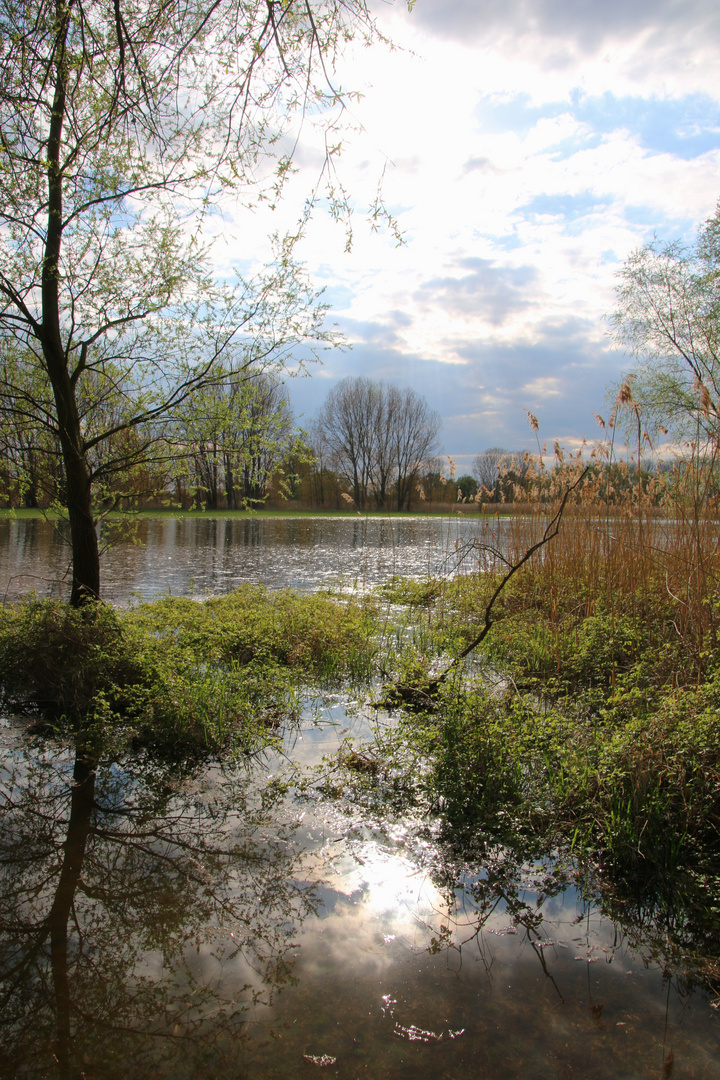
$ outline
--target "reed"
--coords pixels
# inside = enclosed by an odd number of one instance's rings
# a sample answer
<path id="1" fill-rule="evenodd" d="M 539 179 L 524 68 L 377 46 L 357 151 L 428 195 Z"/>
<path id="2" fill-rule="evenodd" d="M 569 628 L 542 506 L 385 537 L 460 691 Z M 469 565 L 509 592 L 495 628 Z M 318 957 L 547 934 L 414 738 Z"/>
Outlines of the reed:
<path id="1" fill-rule="evenodd" d="M 718 660 L 720 549 L 715 455 L 694 453 L 667 471 L 647 473 L 633 460 L 618 463 L 596 452 L 590 469 L 569 500 L 558 535 L 535 553 L 509 582 L 493 609 L 493 625 L 476 656 L 480 665 L 449 680 L 418 725 L 433 728 L 432 797 L 457 838 L 509 825 L 598 859 L 618 873 L 646 882 L 693 881 L 704 887 L 720 880 L 720 671 Z M 493 522 L 481 518 L 475 540 L 449 555 L 458 575 L 417 584 L 389 582 L 385 595 L 408 608 L 404 669 L 435 671 L 477 638 L 498 580 L 540 539 L 561 498 L 587 466 L 587 456 L 566 457 L 558 447 L 552 469 L 532 462 L 524 484 L 516 493 L 513 516 L 504 523 L 501 549 Z"/>
<path id="2" fill-rule="evenodd" d="M 532 559 L 506 600 L 506 613 L 533 610 L 541 616 L 559 662 L 565 655 L 561 644 L 570 626 L 579 627 L 586 619 L 601 617 L 612 635 L 634 634 L 639 644 L 662 651 L 670 666 L 665 674 L 676 685 L 700 684 L 712 669 L 718 642 L 720 567 L 720 536 L 718 532 L 718 471 L 714 454 L 700 458 L 696 454 L 665 472 L 648 474 L 635 461 L 610 463 L 596 460 L 568 506 L 559 535 Z M 578 457 L 567 461 L 557 447 L 555 468 L 549 474 L 538 468 L 518 496 L 519 507 L 525 498 L 529 512 L 512 517 L 510 525 L 507 556 L 513 561 L 536 540 L 552 506 L 577 476 L 583 464 Z M 545 500 L 544 512 L 537 511 L 540 497 Z"/>

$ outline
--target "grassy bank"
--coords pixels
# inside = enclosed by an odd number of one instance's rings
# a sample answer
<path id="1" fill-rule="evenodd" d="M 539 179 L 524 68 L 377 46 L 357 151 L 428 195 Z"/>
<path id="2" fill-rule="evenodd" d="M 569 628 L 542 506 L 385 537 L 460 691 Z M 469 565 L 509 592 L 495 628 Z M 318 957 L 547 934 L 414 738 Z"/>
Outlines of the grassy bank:
<path id="1" fill-rule="evenodd" d="M 558 536 L 539 550 L 512 578 L 490 612 L 492 627 L 472 659 L 441 680 L 436 700 L 414 699 L 422 715 L 406 719 L 408 737 L 429 748 L 428 796 L 457 842 L 470 843 L 479 834 L 510 829 L 597 861 L 615 876 L 650 889 L 692 889 L 697 903 L 718 918 L 705 899 L 718 891 L 720 872 L 720 561 L 714 505 L 707 495 L 713 476 L 688 470 L 661 498 L 650 488 L 631 488 L 620 498 L 589 480 L 569 505 Z M 494 551 L 489 534 L 482 533 L 458 555 L 469 574 L 449 580 L 388 582 L 383 596 L 406 611 L 405 626 L 388 651 L 388 674 L 401 685 L 430 686 L 485 625 L 488 603 L 500 578 L 542 535 L 547 518 L 531 514 L 512 519 L 503 552 Z M 576 465 L 553 478 L 559 494 L 577 474 Z M 403 659 L 397 659 L 399 641 L 405 642 Z"/>

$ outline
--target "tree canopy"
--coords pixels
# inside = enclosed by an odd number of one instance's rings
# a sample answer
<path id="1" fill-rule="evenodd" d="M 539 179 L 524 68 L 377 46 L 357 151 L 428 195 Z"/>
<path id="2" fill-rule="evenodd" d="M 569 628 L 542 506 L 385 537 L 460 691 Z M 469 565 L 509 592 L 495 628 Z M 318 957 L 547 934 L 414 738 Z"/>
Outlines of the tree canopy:
<path id="1" fill-rule="evenodd" d="M 0 395 L 5 424 L 19 438 L 37 442 L 40 429 L 59 454 L 73 553 L 72 603 L 100 595 L 99 560 L 92 494 L 104 477 L 146 458 L 151 447 L 173 454 L 173 412 L 197 389 L 241 379 L 284 364 L 300 341 L 311 344 L 323 337 L 323 309 L 293 258 L 291 241 L 279 242 L 275 264 L 249 281 L 214 281 L 202 237 L 205 218 L 229 189 L 248 203 L 260 198 L 277 198 L 291 167 L 291 146 L 284 136 L 290 123 L 329 112 L 330 123 L 349 96 L 331 81 L 337 51 L 354 36 L 368 43 L 379 37 L 363 0 L 233 0 L 226 4 L 178 0 L 159 5 L 140 0 L 0 0 Z M 342 213 L 343 194 L 329 189 L 335 213 Z M 334 147 L 328 141 L 324 173 L 330 176 Z"/>
<path id="2" fill-rule="evenodd" d="M 716 440 L 719 433 L 720 401 L 720 207 L 719 203 L 714 214 L 700 227 L 694 244 L 689 246 L 676 241 L 668 244 L 652 243 L 633 252 L 622 267 L 616 292 L 618 305 L 611 319 L 616 339 L 636 360 L 632 393 L 645 424 L 663 428 L 680 438 Z"/>

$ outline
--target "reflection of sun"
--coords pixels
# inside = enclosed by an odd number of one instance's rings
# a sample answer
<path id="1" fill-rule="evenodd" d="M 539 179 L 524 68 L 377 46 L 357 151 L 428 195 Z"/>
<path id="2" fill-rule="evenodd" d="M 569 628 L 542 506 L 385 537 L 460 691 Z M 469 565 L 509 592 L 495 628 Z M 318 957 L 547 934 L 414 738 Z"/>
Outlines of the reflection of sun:
<path id="1" fill-rule="evenodd" d="M 400 908 L 424 906 L 439 899 L 435 889 L 428 880 L 425 873 L 404 857 L 389 855 L 373 845 L 369 845 L 362 851 L 362 869 L 366 891 L 366 903 L 378 913 L 390 913 Z"/>

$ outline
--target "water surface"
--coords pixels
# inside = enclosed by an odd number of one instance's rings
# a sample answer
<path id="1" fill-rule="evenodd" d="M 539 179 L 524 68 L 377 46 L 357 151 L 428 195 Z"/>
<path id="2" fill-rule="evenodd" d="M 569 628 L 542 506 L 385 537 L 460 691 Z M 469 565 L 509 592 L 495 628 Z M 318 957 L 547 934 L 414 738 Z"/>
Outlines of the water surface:
<path id="1" fill-rule="evenodd" d="M 720 1080 L 719 1002 L 692 972 L 694 941 L 684 919 L 606 890 L 566 860 L 488 843 L 471 859 L 456 850 L 434 817 L 391 794 L 404 777 L 384 772 L 377 790 L 354 783 L 336 756 L 350 738 L 359 746 L 395 721 L 338 695 L 306 704 L 302 723 L 283 731 L 281 745 L 261 756 L 179 772 L 142 758 L 86 762 L 62 746 L 34 741 L 23 718 L 4 718 L 0 728 L 0 1076 L 38 1078 L 285 1078 L 319 1074 L 346 1078 L 592 1078 L 699 1077 Z M 308 588 L 339 579 L 362 587 L 396 573 L 422 574 L 455 567 L 454 556 L 478 526 L 465 520 L 349 519 L 154 520 L 141 523 L 145 546 L 119 545 L 103 561 L 107 593 L 118 603 L 169 591 L 199 596 L 228 590 L 245 580 Z M 10 597 L 28 589 L 63 592 L 67 550 L 45 522 L 0 522 L 0 572 Z"/>
<path id="2" fill-rule="evenodd" d="M 273 588 L 312 589 L 341 582 L 348 587 L 362 588 L 378 584 L 395 573 L 416 577 L 456 570 L 456 553 L 469 539 L 493 537 L 507 529 L 507 521 L 427 517 L 348 518 L 327 516 L 308 518 L 181 518 L 143 519 L 138 522 L 136 542 L 125 540 L 108 547 L 101 562 L 101 588 L 104 599 L 125 604 L 134 594 L 147 598 L 166 593 L 201 597 L 231 591 L 246 582 L 263 583 Z M 40 519 L 0 520 L 0 588 L 4 597 L 11 600 L 33 589 L 40 595 L 69 595 L 70 552 L 61 530 Z"/>
<path id="3" fill-rule="evenodd" d="M 3 1077 L 292 1077 L 322 1072 L 336 1077 L 598 1077 L 720 1077 L 720 1030 L 710 994 L 693 985 L 661 946 L 656 928 L 631 910 L 609 918 L 592 888 L 579 888 L 571 866 L 491 846 L 478 863 L 459 860 L 428 815 L 358 804 L 333 757 L 346 738 L 367 738 L 370 722 L 392 723 L 337 698 L 321 706 L 309 701 L 302 726 L 286 733 L 283 749 L 252 760 L 211 766 L 184 776 L 133 760 L 92 768 L 58 746 L 31 747 L 17 724 L 6 725 L 0 777 L 4 824 L 0 838 L 0 941 Z M 298 788 L 299 771 L 322 762 L 321 772 Z"/>

